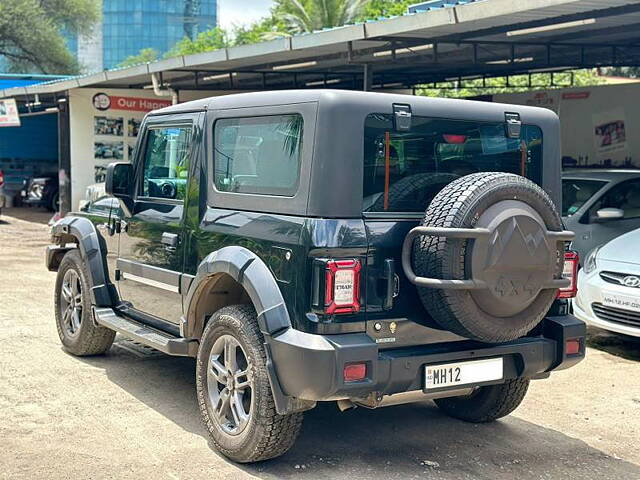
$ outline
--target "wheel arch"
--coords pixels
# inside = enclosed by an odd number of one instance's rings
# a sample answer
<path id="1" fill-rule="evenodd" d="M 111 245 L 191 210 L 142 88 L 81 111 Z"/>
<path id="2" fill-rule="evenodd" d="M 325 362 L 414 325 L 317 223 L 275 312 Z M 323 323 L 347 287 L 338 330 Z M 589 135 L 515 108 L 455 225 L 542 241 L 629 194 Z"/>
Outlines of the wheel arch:
<path id="1" fill-rule="evenodd" d="M 228 246 L 209 254 L 199 265 L 196 275 L 189 288 L 185 302 L 184 336 L 190 338 L 199 338 L 202 334 L 206 321 L 205 314 L 211 314 L 224 306 L 251 301 L 256 311 L 261 332 L 266 336 L 272 336 L 291 326 L 291 320 L 282 294 L 273 275 L 266 264 L 256 255 L 248 249 L 238 246 Z"/>
<path id="2" fill-rule="evenodd" d="M 266 264 L 256 255 L 248 249 L 238 246 L 229 246 L 209 254 L 199 265 L 196 276 L 190 284 L 185 302 L 185 315 L 182 328 L 184 337 L 189 338 L 200 339 L 207 320 L 206 314 L 213 314 L 214 310 L 205 311 L 200 307 L 207 305 L 221 308 L 238 299 L 250 302 L 255 308 L 259 327 L 264 337 L 267 362 L 267 370 L 277 412 L 282 415 L 307 410 L 315 406 L 315 402 L 303 400 L 288 396 L 284 393 L 273 364 L 271 350 L 272 338 L 291 328 L 291 320 L 282 294 L 273 275 Z M 222 299 L 203 299 L 208 295 L 215 294 L 219 286 L 227 288 L 218 290 L 228 298 Z"/>
<path id="3" fill-rule="evenodd" d="M 51 271 L 56 271 L 64 255 L 70 250 L 74 248 L 78 249 L 83 260 L 87 264 L 90 275 L 92 304 L 98 307 L 110 307 L 116 305 L 117 294 L 113 285 L 109 282 L 109 278 L 106 260 L 106 245 L 91 221 L 82 217 L 66 217 L 55 223 L 51 230 L 52 237 L 56 245 L 48 246 L 46 258 L 47 268 Z M 75 247 L 69 247 L 69 244 L 75 244 Z"/>

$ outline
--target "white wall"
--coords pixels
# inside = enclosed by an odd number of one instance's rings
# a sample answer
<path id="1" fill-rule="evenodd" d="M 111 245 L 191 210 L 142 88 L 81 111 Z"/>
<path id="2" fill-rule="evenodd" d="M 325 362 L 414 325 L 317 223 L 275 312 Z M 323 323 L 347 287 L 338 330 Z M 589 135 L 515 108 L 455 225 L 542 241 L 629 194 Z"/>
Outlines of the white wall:
<path id="1" fill-rule="evenodd" d="M 578 161 L 580 166 L 609 164 L 615 167 L 633 166 L 640 167 L 640 135 L 636 135 L 640 128 L 640 83 L 629 83 L 628 84 L 573 88 L 510 94 L 499 94 L 494 96 L 494 101 L 498 102 L 538 106 L 549 108 L 558 113 L 561 120 L 562 155 L 572 157 Z M 614 124 L 619 128 L 611 127 L 614 131 L 608 139 L 596 134 L 596 127 Z"/>
<path id="2" fill-rule="evenodd" d="M 72 210 L 78 209 L 81 200 L 85 197 L 86 187 L 95 183 L 94 166 L 107 164 L 114 161 L 129 161 L 129 148 L 135 145 L 136 137 L 129 135 L 128 128 L 130 120 L 141 121 L 147 112 L 143 111 L 122 110 L 113 101 L 107 110 L 99 110 L 94 104 L 94 96 L 99 93 L 106 94 L 109 98 L 118 97 L 128 97 L 150 99 L 149 110 L 161 107 L 163 102 L 171 103 L 168 97 L 157 97 L 151 90 L 103 89 L 76 88 L 70 91 L 69 97 L 70 117 L 71 171 L 71 184 Z M 96 118 L 106 118 L 111 122 L 121 123 L 122 127 L 120 134 L 101 134 L 96 131 Z M 122 144 L 122 160 L 113 156 L 115 150 L 111 149 L 111 155 L 101 159 L 96 153 L 96 144 L 111 145 Z M 228 92 L 199 91 L 197 92 L 180 92 L 180 102 L 224 94 Z M 99 150 L 104 154 L 109 151 L 109 147 Z"/>

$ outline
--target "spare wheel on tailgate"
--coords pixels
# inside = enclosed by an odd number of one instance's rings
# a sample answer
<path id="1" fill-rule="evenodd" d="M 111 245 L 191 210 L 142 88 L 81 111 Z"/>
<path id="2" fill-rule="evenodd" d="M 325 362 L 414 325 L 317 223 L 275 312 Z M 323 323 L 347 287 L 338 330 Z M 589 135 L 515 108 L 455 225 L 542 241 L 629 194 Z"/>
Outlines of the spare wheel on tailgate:
<path id="1" fill-rule="evenodd" d="M 507 173 L 484 172 L 464 176 L 447 185 L 433 198 L 426 211 L 422 224 L 409 232 L 403 246 L 403 268 L 409 280 L 417 285 L 421 301 L 431 317 L 443 327 L 462 336 L 485 342 L 509 341 L 524 335 L 537 325 L 548 311 L 560 287 L 567 286 L 568 281 L 562 279 L 564 242 L 573 238 L 572 232 L 563 231 L 561 220 L 549 196 L 538 186 L 524 177 Z"/>

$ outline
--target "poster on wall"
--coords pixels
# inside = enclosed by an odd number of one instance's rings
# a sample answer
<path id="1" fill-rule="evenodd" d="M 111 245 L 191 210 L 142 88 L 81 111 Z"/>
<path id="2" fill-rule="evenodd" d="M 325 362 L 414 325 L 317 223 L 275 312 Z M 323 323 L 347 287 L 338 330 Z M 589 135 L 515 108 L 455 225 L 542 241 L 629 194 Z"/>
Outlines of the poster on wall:
<path id="1" fill-rule="evenodd" d="M 16 104 L 15 99 L 5 99 L 0 101 L 0 127 L 20 127 L 21 124 L 18 109 Z"/>
<path id="2" fill-rule="evenodd" d="M 94 135 L 93 152 L 97 170 L 103 170 L 102 166 L 106 166 L 110 161 L 132 161 L 136 141 L 144 115 L 149 111 L 169 106 L 171 105 L 171 101 L 163 99 L 116 95 L 111 95 L 105 92 L 98 92 L 93 95 L 91 99 L 94 112 L 93 121 L 93 131 Z"/>
<path id="3" fill-rule="evenodd" d="M 624 108 L 621 107 L 604 112 L 600 112 L 592 114 L 593 124 L 593 131 L 596 153 L 600 160 L 612 162 L 613 165 L 622 163 L 616 159 L 625 158 L 628 150 Z"/>

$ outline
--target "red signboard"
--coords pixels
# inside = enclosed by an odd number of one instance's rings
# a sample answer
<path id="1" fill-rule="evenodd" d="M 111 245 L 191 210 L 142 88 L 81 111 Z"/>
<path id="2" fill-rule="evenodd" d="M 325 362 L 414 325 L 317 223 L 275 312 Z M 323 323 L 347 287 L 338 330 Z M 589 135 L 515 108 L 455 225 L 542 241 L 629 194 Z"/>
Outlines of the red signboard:
<path id="1" fill-rule="evenodd" d="M 590 95 L 590 91 L 579 91 L 575 92 L 566 92 L 562 94 L 562 99 L 567 100 L 587 99 Z"/>
<path id="2" fill-rule="evenodd" d="M 165 100 L 153 98 L 134 97 L 114 96 L 110 96 L 104 93 L 99 93 L 93 96 L 93 104 L 96 109 L 103 111 L 111 109 L 114 110 L 121 110 L 147 112 L 169 106 L 173 103 L 169 100 Z"/>

